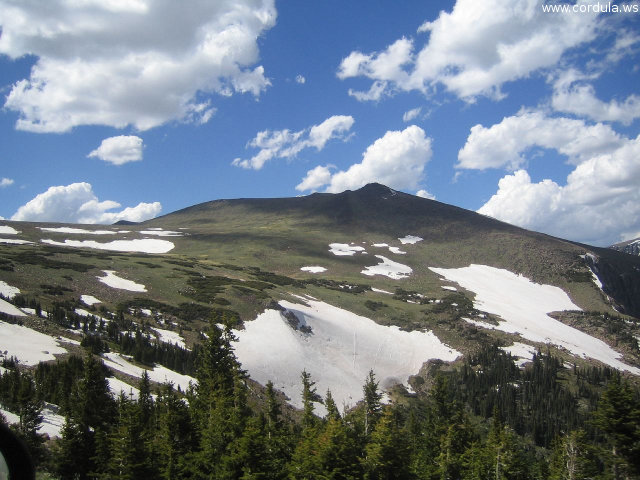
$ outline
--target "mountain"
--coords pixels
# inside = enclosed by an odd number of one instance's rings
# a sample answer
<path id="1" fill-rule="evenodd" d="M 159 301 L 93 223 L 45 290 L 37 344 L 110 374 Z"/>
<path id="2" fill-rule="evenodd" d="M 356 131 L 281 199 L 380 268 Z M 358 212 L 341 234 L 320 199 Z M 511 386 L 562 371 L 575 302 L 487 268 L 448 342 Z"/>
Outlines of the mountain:
<path id="1" fill-rule="evenodd" d="M 239 339 L 235 350 L 251 377 L 264 385 L 270 379 L 296 404 L 299 373 L 304 368 L 314 370 L 320 388 L 334 387 L 346 403 L 358 401 L 360 382 L 370 367 L 378 368 L 386 384 L 405 383 L 429 359 L 451 361 L 488 343 L 497 342 L 525 357 L 548 343 L 568 362 L 596 361 L 639 375 L 638 322 L 640 315 L 640 258 L 528 231 L 464 209 L 399 192 L 375 183 L 359 189 L 336 194 L 320 193 L 294 198 L 218 200 L 200 204 L 139 224 L 103 226 L 3 222 L 4 239 L 0 240 L 0 273 L 5 315 L 14 316 L 16 307 L 26 313 L 23 324 L 45 333 L 69 332 L 58 327 L 78 328 L 92 315 L 105 324 L 116 318 L 127 328 L 141 328 L 150 338 L 191 347 L 200 342 L 210 317 L 232 324 Z M 108 365 L 126 375 L 139 375 L 139 367 L 124 365 L 126 359 L 103 356 Z M 35 304 L 48 313 L 48 320 L 34 316 Z M 188 378 L 176 377 L 176 382 L 188 383 Z M 160 368 L 154 379 L 166 375 Z"/>
<path id="2" fill-rule="evenodd" d="M 122 448 L 122 432 L 135 433 L 130 414 L 158 405 L 146 436 L 164 447 L 173 416 L 161 413 L 171 407 L 181 428 L 203 438 L 228 430 L 252 447 L 258 437 L 273 438 L 266 416 L 294 435 L 279 456 L 281 473 L 305 458 L 304 442 L 332 438 L 338 409 L 349 419 L 342 424 L 367 450 L 375 439 L 401 435 L 377 430 L 367 435 L 368 411 L 385 426 L 378 385 L 392 408 L 413 445 L 401 462 L 418 471 L 444 457 L 439 446 L 446 432 L 457 432 L 463 422 L 483 444 L 491 445 L 495 427 L 513 432 L 508 444 L 522 452 L 545 450 L 532 464 L 546 470 L 555 440 L 570 430 L 585 429 L 592 443 L 605 452 L 602 436 L 589 420 L 607 411 L 609 397 L 640 382 L 640 258 L 611 249 L 593 247 L 526 230 L 459 208 L 372 184 L 355 191 L 290 198 L 218 200 L 197 205 L 139 224 L 77 225 L 1 221 L 0 232 L 0 416 L 15 424 L 36 398 L 43 400 L 41 433 L 63 438 L 50 454 L 74 473 L 99 466 L 79 466 L 78 457 L 97 458 L 98 447 L 82 455 L 60 453 L 74 446 L 71 429 L 63 434 L 63 424 L 78 415 L 75 403 L 97 408 L 96 425 L 86 425 L 85 432 L 102 432 L 112 450 Z M 193 462 L 189 454 L 221 458 L 205 444 L 178 441 L 180 467 L 206 472 L 211 462 Z M 227 421 L 210 406 L 211 401 L 242 415 L 247 423 L 230 429 L 199 420 Z M 333 418 L 317 425 L 320 435 L 304 433 L 314 423 L 307 414 L 311 397 L 317 414 Z M 107 391 L 79 402 L 89 390 L 72 386 L 89 380 Z M 119 472 L 125 455 L 104 459 L 103 472 Z M 137 468 L 155 454 L 133 452 L 129 463 Z M 323 393 L 331 392 L 332 402 L 317 403 Z M 42 440 L 31 431 L 35 452 Z M 635 451 L 624 450 L 625 458 L 636 459 Z M 151 401 L 150 389 L 164 391 Z M 149 442 L 132 440 L 129 444 L 144 447 Z M 603 466 L 619 460 L 602 457 Z M 276 414 L 275 403 L 281 404 L 284 414 Z M 472 421 L 462 421 L 458 415 L 472 415 Z M 34 385 L 30 398 L 24 385 Z M 504 413 L 504 427 L 495 413 Z M 223 458 L 237 458 L 234 449 Z M 179 401 L 186 391 L 189 403 Z M 240 368 L 249 375 L 242 382 Z M 434 431 L 434 419 L 443 424 Z M 179 391 L 171 393 L 167 381 Z"/>
<path id="3" fill-rule="evenodd" d="M 640 255 L 640 238 L 634 239 L 612 245 L 609 248 L 626 253 L 632 255 Z"/>

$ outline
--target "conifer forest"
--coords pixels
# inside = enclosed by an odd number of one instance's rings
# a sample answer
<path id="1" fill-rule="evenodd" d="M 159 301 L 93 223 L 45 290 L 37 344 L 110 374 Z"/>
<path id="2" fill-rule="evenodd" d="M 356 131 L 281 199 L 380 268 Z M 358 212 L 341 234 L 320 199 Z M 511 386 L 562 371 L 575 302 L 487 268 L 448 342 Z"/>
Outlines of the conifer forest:
<path id="1" fill-rule="evenodd" d="M 194 375 L 198 383 L 184 392 L 170 384 L 152 385 L 147 374 L 140 379 L 137 399 L 123 394 L 114 399 L 107 385 L 108 370 L 94 354 L 99 345 L 86 341 L 84 357 L 73 356 L 27 370 L 6 359 L 0 381 L 0 402 L 5 409 L 19 413 L 20 423 L 12 427 L 27 445 L 37 465 L 39 478 L 74 479 L 549 479 L 628 479 L 640 476 L 640 390 L 612 368 L 565 366 L 550 353 L 540 352 L 522 369 L 496 345 L 485 346 L 452 366 L 439 361 L 429 365 L 428 384 L 416 384 L 417 393 L 396 387 L 386 398 L 373 371 L 363 380 L 364 400 L 348 410 L 336 404 L 330 391 L 318 393 L 311 374 L 301 371 L 300 390 L 304 406 L 301 411 L 293 410 L 270 382 L 264 388 L 250 381 L 233 353 L 231 329 L 211 323 L 205 343 L 184 364 L 187 372 Z M 61 438 L 52 440 L 38 433 L 43 402 L 59 404 L 66 419 Z M 150 349 L 140 342 L 128 349 L 134 356 Z M 319 405 L 326 414 L 318 416 Z"/>

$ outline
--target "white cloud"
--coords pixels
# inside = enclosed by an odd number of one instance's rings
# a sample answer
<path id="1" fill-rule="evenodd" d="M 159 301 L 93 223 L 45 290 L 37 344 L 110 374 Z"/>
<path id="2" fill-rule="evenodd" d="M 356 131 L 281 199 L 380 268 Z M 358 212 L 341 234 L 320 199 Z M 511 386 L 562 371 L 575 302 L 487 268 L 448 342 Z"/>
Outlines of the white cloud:
<path id="1" fill-rule="evenodd" d="M 121 165 L 129 162 L 142 161 L 143 140 L 137 136 L 116 136 L 104 139 L 99 147 L 88 154 L 88 157 L 95 157 L 115 165 Z"/>
<path id="2" fill-rule="evenodd" d="M 597 121 L 618 122 L 628 125 L 640 116 L 640 96 L 632 94 L 622 101 L 613 99 L 606 103 L 597 97 L 594 87 L 585 81 L 597 78 L 597 75 L 583 75 L 573 69 L 559 75 L 554 84 L 554 92 L 552 98 L 552 106 L 557 111 L 577 115 Z"/>
<path id="3" fill-rule="evenodd" d="M 139 130 L 146 130 L 170 121 L 206 122 L 215 110 L 205 96 L 212 93 L 224 95 L 249 92 L 257 96 L 270 84 L 262 66 L 254 66 L 258 59 L 257 37 L 275 24 L 276 12 L 273 0 L 225 0 L 191 3 L 187 9 L 182 3 L 146 0 L 124 1 L 83 1 L 51 0 L 47 2 L 15 2 L 0 0 L 0 53 L 15 59 L 29 54 L 38 57 L 29 77 L 14 84 L 6 99 L 5 107 L 20 114 L 16 128 L 36 132 L 63 132 L 80 125 L 106 125 L 118 128 L 132 125 Z"/>
<path id="4" fill-rule="evenodd" d="M 415 195 L 419 197 L 428 199 L 433 200 L 437 199 L 436 198 L 435 195 L 432 194 L 426 190 L 422 189 L 418 191 L 417 191 Z"/>
<path id="5" fill-rule="evenodd" d="M 6 187 L 11 185 L 14 184 L 14 180 L 12 179 L 6 178 L 2 178 L 0 181 L 0 187 Z"/>
<path id="6" fill-rule="evenodd" d="M 119 203 L 111 200 L 101 201 L 95 195 L 90 184 L 83 182 L 71 184 L 67 186 L 52 186 L 46 192 L 39 194 L 34 198 L 18 209 L 11 219 L 15 221 L 42 221 L 68 223 L 109 224 L 122 220 L 140 222 L 157 216 L 161 210 L 160 202 L 146 203 L 141 203 L 134 207 L 129 207 L 117 212 L 108 211 L 121 207 Z"/>
<path id="7" fill-rule="evenodd" d="M 421 107 L 417 107 L 419 108 L 415 108 L 408 111 L 403 114 L 403 120 L 406 124 L 407 123 L 413 120 L 418 117 L 421 113 L 422 109 Z"/>
<path id="8" fill-rule="evenodd" d="M 347 133 L 355 122 L 352 116 L 334 115 L 319 124 L 297 132 L 292 132 L 287 129 L 276 131 L 265 130 L 260 132 L 248 143 L 248 147 L 259 148 L 259 152 L 250 159 L 235 158 L 231 164 L 247 169 L 260 170 L 268 160 L 276 158 L 293 158 L 303 149 L 312 147 L 319 151 L 323 149 L 328 141 L 335 139 L 348 139 Z"/>
<path id="9" fill-rule="evenodd" d="M 302 74 L 301 76 L 300 74 L 296 76 L 295 81 L 300 84 L 304 84 L 306 83 L 306 79 Z"/>
<path id="10" fill-rule="evenodd" d="M 330 166 L 316 166 L 316 167 L 308 171 L 304 179 L 294 188 L 299 191 L 314 191 L 330 183 L 331 179 L 331 175 Z"/>
<path id="11" fill-rule="evenodd" d="M 442 11 L 436 20 L 423 24 L 417 32 L 428 33 L 428 40 L 416 54 L 413 40 L 405 38 L 398 40 L 382 51 L 370 54 L 354 51 L 341 61 L 337 74 L 340 79 L 363 76 L 374 80 L 369 92 L 349 92 L 359 100 L 378 100 L 384 95 L 399 91 L 417 90 L 427 94 L 440 84 L 458 97 L 471 101 L 480 94 L 499 99 L 502 95 L 500 88 L 504 83 L 523 78 L 538 70 L 555 65 L 567 50 L 593 39 L 598 25 L 597 14 L 543 14 L 539 0 L 515 0 L 506 3 L 501 0 L 458 0 L 450 13 Z"/>
<path id="12" fill-rule="evenodd" d="M 532 147 L 554 149 L 566 156 L 571 164 L 578 164 L 596 155 L 608 152 L 623 145 L 626 140 L 608 126 L 600 123 L 588 126 L 584 121 L 566 118 L 556 118 L 550 117 L 541 112 L 523 110 L 514 116 L 506 117 L 499 123 L 487 128 L 479 124 L 473 127 L 464 147 L 459 151 L 457 167 L 467 169 L 507 168 L 515 170 L 526 164 L 525 152 Z"/>
<path id="13" fill-rule="evenodd" d="M 640 137 L 629 139 L 616 134 L 607 126 L 600 124 L 590 126 L 581 121 L 563 118 L 550 118 L 535 112 L 525 112 L 513 117 L 505 118 L 501 123 L 488 128 L 480 126 L 473 127 L 466 144 L 459 154 L 458 168 L 482 169 L 507 167 L 517 169 L 514 173 L 505 176 L 499 181 L 496 193 L 477 212 L 526 228 L 574 240 L 601 245 L 607 245 L 617 242 L 627 233 L 640 230 L 640 159 Z M 575 166 L 563 185 L 548 179 L 534 183 L 525 169 L 520 168 L 525 162 L 521 154 L 533 146 L 553 149 L 566 156 Z"/>
<path id="14" fill-rule="evenodd" d="M 415 190 L 422 179 L 425 166 L 432 156 L 431 141 L 420 127 L 413 125 L 402 131 L 389 131 L 367 148 L 363 155 L 362 162 L 352 165 L 349 169 L 331 174 L 327 167 L 318 167 L 309 171 L 304 179 L 296 188 L 300 191 L 314 189 L 326 185 L 326 191 L 335 193 L 350 189 L 357 189 L 369 183 L 376 182 L 384 184 L 392 188 Z"/>

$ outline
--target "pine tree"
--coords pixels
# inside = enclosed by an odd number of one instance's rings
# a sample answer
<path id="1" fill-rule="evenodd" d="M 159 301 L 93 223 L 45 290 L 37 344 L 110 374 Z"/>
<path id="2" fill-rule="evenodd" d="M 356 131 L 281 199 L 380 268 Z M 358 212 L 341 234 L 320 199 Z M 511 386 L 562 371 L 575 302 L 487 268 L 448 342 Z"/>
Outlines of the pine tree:
<path id="1" fill-rule="evenodd" d="M 375 427 L 371 433 L 365 448 L 365 455 L 363 459 L 364 479 L 371 480 L 400 480 L 414 478 L 409 468 L 409 451 L 406 439 L 397 425 L 392 407 L 385 407 Z"/>
<path id="2" fill-rule="evenodd" d="M 43 419 L 42 412 L 42 402 L 37 399 L 35 387 L 30 375 L 23 374 L 21 377 L 18 397 L 19 407 L 19 420 L 18 431 L 24 440 L 36 464 L 43 454 L 43 438 L 37 433 L 40 427 Z"/>
<path id="3" fill-rule="evenodd" d="M 381 402 L 382 394 L 378 388 L 379 382 L 375 381 L 375 376 L 373 370 L 370 370 L 363 387 L 364 399 L 364 432 L 365 438 L 374 429 L 381 412 Z"/>
<path id="4" fill-rule="evenodd" d="M 593 448 L 587 443 L 585 431 L 578 431 L 573 431 L 557 439 L 554 446 L 550 463 L 550 480 L 577 480 L 587 478 L 595 478 L 598 474 L 598 468 L 595 460 L 596 456 Z"/>

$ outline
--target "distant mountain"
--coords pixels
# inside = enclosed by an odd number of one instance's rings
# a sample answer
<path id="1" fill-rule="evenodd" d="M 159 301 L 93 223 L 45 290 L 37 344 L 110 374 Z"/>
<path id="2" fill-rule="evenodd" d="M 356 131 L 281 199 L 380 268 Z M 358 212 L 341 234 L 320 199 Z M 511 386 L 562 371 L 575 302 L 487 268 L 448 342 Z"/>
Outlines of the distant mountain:
<path id="1" fill-rule="evenodd" d="M 626 253 L 632 255 L 640 255 L 640 238 L 635 238 L 637 239 L 630 240 L 613 245 L 609 247 L 609 248 Z"/>

